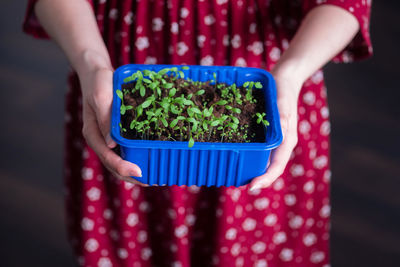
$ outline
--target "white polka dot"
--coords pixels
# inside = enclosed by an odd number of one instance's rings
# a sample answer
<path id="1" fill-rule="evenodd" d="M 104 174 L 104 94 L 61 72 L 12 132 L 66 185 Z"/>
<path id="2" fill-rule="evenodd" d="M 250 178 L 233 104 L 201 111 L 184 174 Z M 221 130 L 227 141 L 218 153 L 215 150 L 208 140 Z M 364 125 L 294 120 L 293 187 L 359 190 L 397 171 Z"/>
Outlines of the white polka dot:
<path id="1" fill-rule="evenodd" d="M 229 46 L 230 42 L 230 40 L 229 35 L 224 35 L 223 38 L 223 45 L 225 46 Z"/>
<path id="2" fill-rule="evenodd" d="M 243 212 L 243 207 L 241 205 L 237 205 L 235 209 L 235 216 L 236 218 L 240 218 L 242 216 Z"/>
<path id="3" fill-rule="evenodd" d="M 321 209 L 319 213 L 319 214 L 322 218 L 326 218 L 330 216 L 330 209 L 331 211 L 330 205 L 326 204 L 328 205 L 324 205 Z"/>
<path id="4" fill-rule="evenodd" d="M 88 239 L 85 243 L 85 249 L 89 252 L 93 252 L 97 250 L 99 246 L 99 244 L 97 240 L 92 238 Z"/>
<path id="5" fill-rule="evenodd" d="M 254 267 L 268 267 L 267 261 L 264 259 L 259 259 L 261 260 L 257 260 L 254 265 Z"/>
<path id="6" fill-rule="evenodd" d="M 108 220 L 110 220 L 112 218 L 113 214 L 111 210 L 109 209 L 105 209 L 103 213 L 103 217 Z"/>
<path id="7" fill-rule="evenodd" d="M 244 258 L 242 257 L 238 257 L 237 259 L 236 257 L 235 266 L 236 267 L 240 267 L 244 266 Z"/>
<path id="8" fill-rule="evenodd" d="M 200 60 L 200 65 L 205 65 L 209 66 L 214 64 L 214 58 L 212 56 L 208 55 L 204 57 Z"/>
<path id="9" fill-rule="evenodd" d="M 285 50 L 289 48 L 289 43 L 287 39 L 283 39 L 282 42 L 282 48 Z"/>
<path id="10" fill-rule="evenodd" d="M 200 48 L 203 48 L 204 47 L 204 43 L 206 39 L 206 36 L 202 35 L 198 35 L 197 38 L 197 43 Z"/>
<path id="11" fill-rule="evenodd" d="M 226 231 L 225 238 L 229 240 L 233 240 L 235 239 L 237 234 L 237 230 L 233 228 L 231 228 Z"/>
<path id="12" fill-rule="evenodd" d="M 148 202 L 146 201 L 144 201 L 140 203 L 139 206 L 139 210 L 143 212 L 148 212 L 150 210 L 150 206 Z"/>
<path id="13" fill-rule="evenodd" d="M 234 65 L 237 66 L 242 67 L 246 67 L 247 65 L 247 63 L 245 59 L 241 57 L 238 57 L 240 58 L 236 58 L 238 59 L 236 60 Z"/>
<path id="14" fill-rule="evenodd" d="M 328 136 L 330 133 L 331 129 L 331 125 L 329 121 L 326 121 L 322 123 L 320 129 L 320 133 L 325 136 Z"/>
<path id="15" fill-rule="evenodd" d="M 88 168 L 84 167 L 82 170 L 82 175 L 81 173 L 83 180 L 91 180 L 93 177 L 93 172 L 94 172 L 92 168 Z"/>
<path id="16" fill-rule="evenodd" d="M 270 214 L 266 216 L 264 220 L 264 224 L 267 226 L 274 226 L 277 222 L 277 216 L 274 214 Z"/>
<path id="17" fill-rule="evenodd" d="M 136 46 L 139 51 L 143 51 L 145 49 L 149 47 L 149 41 L 147 37 L 143 36 L 144 37 L 138 37 L 135 43 Z"/>
<path id="18" fill-rule="evenodd" d="M 295 177 L 303 176 L 305 172 L 303 166 L 299 164 L 293 164 L 291 168 L 290 169 L 291 174 L 294 178 Z"/>
<path id="19" fill-rule="evenodd" d="M 141 251 L 141 258 L 144 260 L 148 260 L 152 254 L 152 250 L 151 249 L 146 247 L 147 248 L 143 248 Z"/>
<path id="20" fill-rule="evenodd" d="M 269 54 L 269 55 L 271 59 L 272 60 L 274 61 L 278 61 L 281 55 L 281 52 L 279 48 L 275 47 L 273 48 L 272 48 Z"/>
<path id="21" fill-rule="evenodd" d="M 257 25 L 256 23 L 251 23 L 249 27 L 249 32 L 253 34 L 256 33 Z"/>
<path id="22" fill-rule="evenodd" d="M 231 197 L 234 202 L 237 202 L 239 200 L 241 193 L 240 189 L 235 188 L 235 190 L 234 188 L 231 192 Z"/>
<path id="23" fill-rule="evenodd" d="M 286 194 L 284 198 L 286 205 L 291 206 L 293 206 L 296 202 L 296 196 L 292 194 Z"/>
<path id="24" fill-rule="evenodd" d="M 187 236 L 188 231 L 188 227 L 185 225 L 180 225 L 180 226 L 175 228 L 175 236 L 179 238 L 181 238 L 185 236 L 186 234 Z"/>
<path id="25" fill-rule="evenodd" d="M 323 72 L 319 70 L 320 71 L 318 71 L 311 76 L 311 80 L 314 84 L 318 84 L 323 81 Z"/>
<path id="26" fill-rule="evenodd" d="M 183 56 L 189 49 L 189 47 L 183 42 L 178 42 L 177 45 L 177 53 L 179 56 Z"/>
<path id="27" fill-rule="evenodd" d="M 281 260 L 287 262 L 287 261 L 291 261 L 293 258 L 293 250 L 288 248 L 283 248 L 279 256 Z"/>
<path id="28" fill-rule="evenodd" d="M 284 232 L 278 232 L 274 234 L 273 239 L 274 244 L 278 245 L 283 243 L 286 242 L 287 238 L 286 233 Z"/>
<path id="29" fill-rule="evenodd" d="M 110 19 L 114 19 L 115 20 L 118 16 L 118 10 L 116 9 L 111 9 L 109 13 L 109 17 Z"/>
<path id="30" fill-rule="evenodd" d="M 318 157 L 313 161 L 313 166 L 318 169 L 321 169 L 327 166 L 328 162 L 328 160 L 327 156 L 323 155 Z"/>
<path id="31" fill-rule="evenodd" d="M 314 105 L 315 101 L 316 101 L 316 97 L 314 93 L 310 91 L 307 92 L 303 95 L 303 99 L 304 103 L 311 106 Z"/>
<path id="32" fill-rule="evenodd" d="M 320 251 L 316 251 L 311 254 L 310 259 L 311 262 L 316 264 L 321 262 L 325 259 L 325 255 L 324 252 Z"/>
<path id="33" fill-rule="evenodd" d="M 223 210 L 220 208 L 219 207 L 216 211 L 216 215 L 217 217 L 221 217 L 223 213 Z"/>
<path id="34" fill-rule="evenodd" d="M 325 107 L 322 107 L 320 111 L 321 115 L 322 118 L 327 119 L 329 116 L 329 111 L 328 107 L 324 106 Z"/>
<path id="35" fill-rule="evenodd" d="M 163 29 L 164 23 L 162 19 L 158 17 L 152 19 L 152 30 L 155 31 L 161 31 Z"/>
<path id="36" fill-rule="evenodd" d="M 299 131 L 300 133 L 304 135 L 308 134 L 311 129 L 311 126 L 309 122 L 305 120 L 303 120 L 299 122 L 299 127 L 298 125 Z"/>
<path id="37" fill-rule="evenodd" d="M 298 215 L 296 216 L 295 216 L 289 220 L 289 226 L 293 229 L 299 229 L 302 225 L 304 221 L 302 217 Z"/>
<path id="38" fill-rule="evenodd" d="M 227 253 L 229 251 L 228 247 L 224 246 L 222 248 L 221 246 L 220 252 L 223 253 Z"/>
<path id="39" fill-rule="evenodd" d="M 256 220 L 255 220 L 251 218 L 246 218 L 244 222 L 242 224 L 243 229 L 246 231 L 251 231 L 255 229 L 256 225 Z"/>
<path id="40" fill-rule="evenodd" d="M 186 217 L 185 221 L 187 225 L 191 226 L 195 224 L 196 218 L 196 216 L 192 214 L 188 214 Z"/>
<path id="41" fill-rule="evenodd" d="M 181 8 L 180 12 L 180 16 L 183 18 L 187 18 L 190 12 L 189 11 L 187 8 L 183 7 L 184 8 Z"/>
<path id="42" fill-rule="evenodd" d="M 135 213 L 130 213 L 127 217 L 126 222 L 128 225 L 129 226 L 133 227 L 137 225 L 139 221 L 138 215 Z"/>
<path id="43" fill-rule="evenodd" d="M 204 18 L 204 23 L 209 26 L 209 25 L 213 25 L 211 24 L 215 23 L 215 19 L 213 15 L 209 14 L 211 15 L 206 15 Z"/>
<path id="44" fill-rule="evenodd" d="M 236 34 L 235 34 L 232 39 L 231 42 L 232 47 L 235 48 L 235 49 L 240 47 L 241 43 L 241 39 L 240 35 Z"/>
<path id="45" fill-rule="evenodd" d="M 265 198 L 259 198 L 254 201 L 254 207 L 259 210 L 263 210 L 267 208 L 269 204 L 269 199 L 268 199 L 264 197 Z"/>
<path id="46" fill-rule="evenodd" d="M 87 191 L 86 194 L 88 198 L 92 201 L 96 201 L 100 199 L 101 193 L 100 189 L 97 188 L 97 187 L 93 187 Z"/>
<path id="47" fill-rule="evenodd" d="M 266 244 L 264 242 L 258 241 L 252 245 L 251 248 L 254 253 L 259 254 L 263 253 L 264 252 L 266 248 Z"/>
<path id="48" fill-rule="evenodd" d="M 86 217 L 84 217 L 81 222 L 81 226 L 83 230 L 88 231 L 89 231 L 93 230 L 94 226 L 94 221 Z"/>
<path id="49" fill-rule="evenodd" d="M 179 31 L 179 24 L 177 22 L 173 22 L 172 24 L 171 22 L 171 29 L 170 29 L 173 34 L 177 34 Z"/>
<path id="50" fill-rule="evenodd" d="M 303 238 L 303 243 L 308 247 L 316 243 L 316 239 L 317 239 L 315 234 L 313 233 L 310 233 L 306 234 Z"/>
<path id="51" fill-rule="evenodd" d="M 234 245 L 233 243 L 231 250 L 231 254 L 235 257 L 239 255 L 240 253 L 241 247 L 240 243 L 235 243 Z"/>
<path id="52" fill-rule="evenodd" d="M 144 243 L 147 239 L 147 232 L 143 230 L 139 231 L 139 232 L 137 236 L 137 239 L 139 243 Z"/>
<path id="53" fill-rule="evenodd" d="M 126 259 L 128 257 L 128 253 L 126 249 L 122 248 L 121 248 L 119 249 L 118 250 L 118 257 L 122 259 Z"/>
<path id="54" fill-rule="evenodd" d="M 305 183 L 303 187 L 304 192 L 305 192 L 309 194 L 313 193 L 314 191 L 315 185 L 314 181 L 309 181 Z"/>
<path id="55" fill-rule="evenodd" d="M 250 44 L 247 48 L 247 50 L 252 52 L 253 54 L 257 56 L 262 54 L 264 50 L 264 48 L 262 42 L 258 41 L 253 42 L 251 45 Z"/>
<path id="56" fill-rule="evenodd" d="M 181 262 L 179 261 L 175 261 L 172 263 L 172 267 L 182 267 L 183 266 Z"/>
<path id="57" fill-rule="evenodd" d="M 98 267 L 111 267 L 113 266 L 111 260 L 109 258 L 105 257 L 101 257 L 98 262 Z"/>
<path id="58" fill-rule="evenodd" d="M 133 14 L 132 12 L 128 12 L 126 16 L 125 14 L 124 20 L 127 25 L 131 25 L 133 21 Z"/>
<path id="59" fill-rule="evenodd" d="M 284 185 L 284 182 L 282 178 L 278 178 L 273 184 L 273 189 L 276 191 L 281 191 L 279 190 L 283 189 Z"/>
<path id="60" fill-rule="evenodd" d="M 176 220 L 177 215 L 175 210 L 171 209 L 168 209 L 167 211 L 169 218 L 174 220 L 175 218 Z"/>
<path id="61" fill-rule="evenodd" d="M 324 174 L 323 178 L 325 183 L 329 183 L 331 178 L 331 172 L 330 170 L 326 170 L 324 173 Z"/>

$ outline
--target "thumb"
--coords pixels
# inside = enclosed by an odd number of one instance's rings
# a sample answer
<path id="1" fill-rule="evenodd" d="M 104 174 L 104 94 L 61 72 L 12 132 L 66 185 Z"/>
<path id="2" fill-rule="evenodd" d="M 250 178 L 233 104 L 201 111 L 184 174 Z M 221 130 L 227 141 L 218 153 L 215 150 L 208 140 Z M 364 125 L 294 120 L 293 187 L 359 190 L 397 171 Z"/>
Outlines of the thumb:
<path id="1" fill-rule="evenodd" d="M 110 119 L 112 102 L 113 98 L 112 83 L 113 72 L 110 70 L 100 70 L 96 75 L 93 94 L 94 109 L 98 126 L 103 137 L 105 142 L 109 148 L 114 148 L 117 144 L 112 139 L 110 133 Z"/>

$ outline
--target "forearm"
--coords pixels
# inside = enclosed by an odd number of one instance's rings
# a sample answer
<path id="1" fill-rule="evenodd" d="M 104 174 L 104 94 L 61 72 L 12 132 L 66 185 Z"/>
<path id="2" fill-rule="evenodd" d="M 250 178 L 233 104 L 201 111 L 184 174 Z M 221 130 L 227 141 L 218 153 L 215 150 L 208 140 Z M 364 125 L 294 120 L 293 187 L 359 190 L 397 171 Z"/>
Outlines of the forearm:
<path id="1" fill-rule="evenodd" d="M 65 53 L 73 68 L 79 73 L 85 73 L 95 68 L 112 68 L 106 47 L 98 29 L 92 8 L 86 0 L 70 0 L 66 1 L 60 0 L 40 0 L 36 5 L 35 12 L 40 22 L 50 36 L 55 40 Z"/>
<path id="2" fill-rule="evenodd" d="M 315 8 L 306 16 L 296 34 L 291 42 L 289 47 L 283 54 L 273 71 L 275 75 L 279 75 L 283 79 L 293 79 L 297 84 L 302 85 L 304 81 L 325 64 L 338 53 L 343 50 L 354 37 L 359 30 L 359 26 L 358 22 L 354 16 L 341 8 L 329 5 L 323 5 Z M 301 87 L 300 85 L 296 92 L 298 94 Z"/>

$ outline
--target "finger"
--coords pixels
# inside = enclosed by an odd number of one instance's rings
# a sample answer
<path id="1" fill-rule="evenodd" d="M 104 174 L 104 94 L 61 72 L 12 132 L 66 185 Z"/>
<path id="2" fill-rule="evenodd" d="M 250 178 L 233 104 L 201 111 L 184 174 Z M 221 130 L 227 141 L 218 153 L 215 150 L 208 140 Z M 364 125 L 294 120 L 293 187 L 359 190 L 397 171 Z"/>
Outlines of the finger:
<path id="1" fill-rule="evenodd" d="M 150 185 L 142 183 L 135 179 L 131 177 L 127 177 L 121 176 L 115 173 L 116 172 L 111 172 L 114 177 L 116 178 L 132 184 L 139 185 L 144 187 L 148 187 Z"/>
<path id="2" fill-rule="evenodd" d="M 84 125 L 83 134 L 88 144 L 95 152 L 99 157 L 103 164 L 112 172 L 118 175 L 123 177 L 130 176 L 141 177 L 142 175 L 140 168 L 135 164 L 124 160 L 108 147 L 107 146 L 99 130 L 97 125 L 97 121 L 95 118 L 94 112 L 89 105 L 85 105 L 84 112 Z"/>
<path id="3" fill-rule="evenodd" d="M 282 122 L 283 140 L 282 144 L 271 153 L 270 163 L 266 173 L 253 179 L 250 185 L 250 190 L 253 190 L 270 186 L 284 171 L 287 164 L 290 158 L 292 152 L 294 148 L 297 143 L 297 124 L 290 119 L 282 116 Z"/>
<path id="4" fill-rule="evenodd" d="M 97 121 L 101 132 L 106 143 L 109 148 L 114 148 L 117 144 L 112 139 L 110 135 L 110 118 L 113 96 L 112 86 L 112 82 L 113 74 L 111 70 L 107 70 L 99 70 L 94 80 L 94 86 L 95 90 L 93 92 L 93 102 Z"/>
<path id="5" fill-rule="evenodd" d="M 288 142 L 282 143 L 282 145 L 272 152 L 270 164 L 266 173 L 253 179 L 250 185 L 250 190 L 254 190 L 267 187 L 271 185 L 283 172 L 290 158 L 291 153 L 294 147 Z"/>

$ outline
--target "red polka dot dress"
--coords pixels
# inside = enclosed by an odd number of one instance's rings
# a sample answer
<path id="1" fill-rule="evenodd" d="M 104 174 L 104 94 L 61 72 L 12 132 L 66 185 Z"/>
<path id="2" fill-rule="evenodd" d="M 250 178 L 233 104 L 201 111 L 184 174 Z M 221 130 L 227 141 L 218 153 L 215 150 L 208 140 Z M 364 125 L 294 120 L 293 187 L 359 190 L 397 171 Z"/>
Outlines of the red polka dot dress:
<path id="1" fill-rule="evenodd" d="M 144 188 L 117 180 L 106 171 L 95 154 L 85 142 L 81 134 L 82 123 L 80 86 L 75 74 L 71 75 L 69 81 L 70 86 L 66 99 L 65 172 L 67 219 L 69 237 L 77 256 L 80 265 L 93 267 L 128 266 L 270 266 L 329 266 L 329 221 L 330 213 L 329 186 L 331 175 L 329 168 L 329 117 L 322 71 L 318 71 L 305 82 L 300 95 L 298 109 L 299 117 L 298 132 L 299 140 L 284 174 L 270 187 L 249 193 L 247 186 L 236 188 L 176 187 L 150 187 Z M 307 12 L 317 5 L 325 4 L 336 5 L 355 15 L 360 25 L 360 32 L 346 49 L 333 60 L 347 62 L 369 56 L 372 51 L 368 32 L 370 0 L 310 0 L 306 1 L 272 0 L 167 0 L 93 0 L 91 3 L 101 32 L 115 67 L 128 63 L 169 64 L 231 65 L 256 67 L 270 70 L 285 50 Z M 24 27 L 25 31 L 37 37 L 47 37 L 33 13 L 34 1 L 30 1 Z"/>

